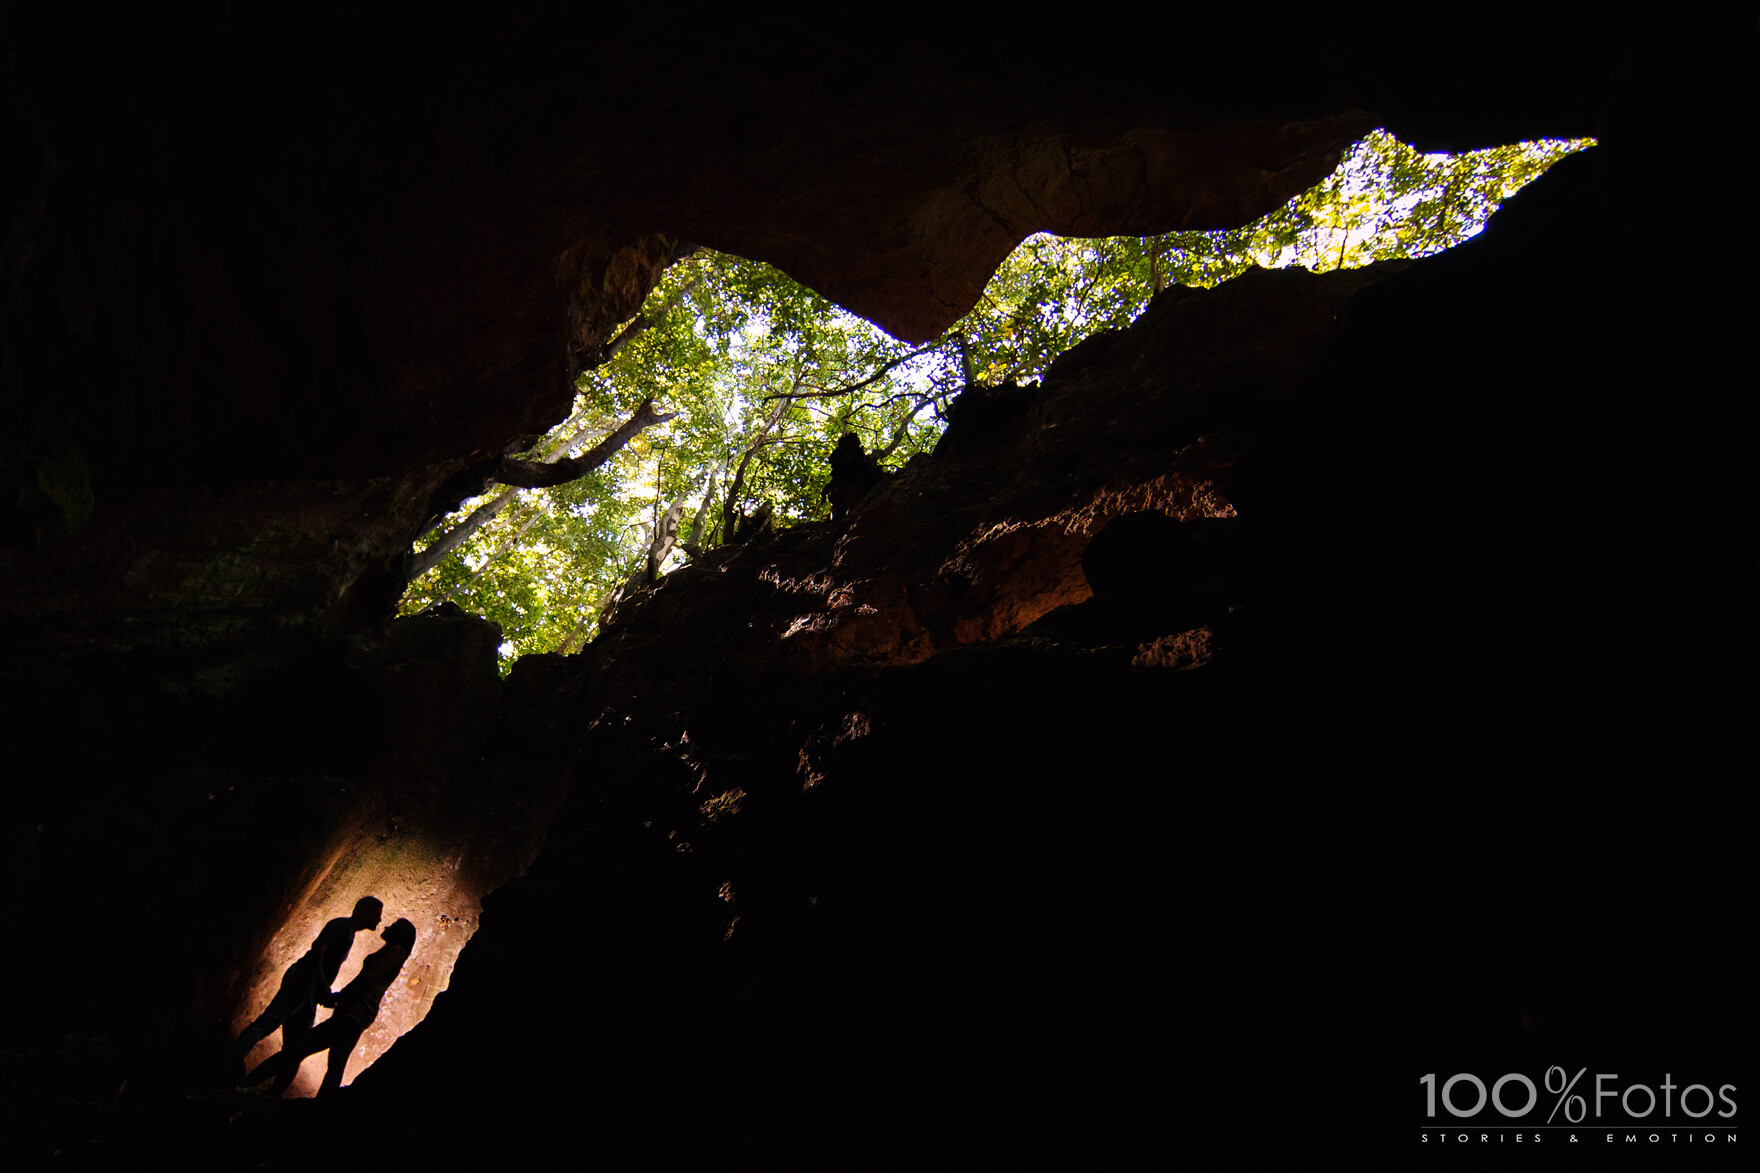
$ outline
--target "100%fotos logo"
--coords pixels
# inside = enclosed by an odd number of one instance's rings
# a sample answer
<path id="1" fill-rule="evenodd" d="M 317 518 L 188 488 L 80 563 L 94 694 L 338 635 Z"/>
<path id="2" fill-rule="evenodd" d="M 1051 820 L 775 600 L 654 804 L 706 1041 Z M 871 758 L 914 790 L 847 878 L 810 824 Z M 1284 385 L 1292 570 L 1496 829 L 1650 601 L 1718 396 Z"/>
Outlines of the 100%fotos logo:
<path id="1" fill-rule="evenodd" d="M 1616 1099 L 1629 1119 L 1648 1118 L 1661 1103 L 1663 1118 L 1672 1118 L 1678 1089 L 1680 1111 L 1695 1120 L 1710 1114 L 1720 1098 L 1728 1107 L 1717 1115 L 1726 1118 L 1736 1115 L 1736 1106 L 1731 1094 L 1736 1086 L 1723 1083 L 1715 1095 L 1707 1085 L 1694 1083 L 1682 1088 L 1666 1074 L 1658 1090 L 1637 1082 L 1622 1090 L 1605 1090 L 1603 1084 L 1620 1078 L 1615 1074 L 1597 1074 L 1594 1078 L 1594 1117 L 1601 1119 L 1604 1099 Z M 1525 1117 L 1535 1108 L 1540 1092 L 1525 1074 L 1511 1073 L 1499 1077 L 1488 1091 L 1484 1081 L 1471 1073 L 1455 1074 L 1442 1084 L 1440 1099 L 1447 1112 L 1460 1119 L 1476 1116 L 1488 1102 L 1505 1117 Z M 1551 1124 L 1561 1113 L 1569 1124 L 1583 1123 L 1589 1113 L 1589 1104 L 1582 1093 L 1573 1093 L 1586 1068 L 1569 1077 L 1561 1066 L 1549 1066 L 1542 1081 L 1547 1091 L 1556 1097 L 1546 1123 Z M 1434 1072 L 1419 1079 L 1426 1090 L 1426 1115 L 1434 1119 L 1438 1097 Z M 1470 1093 L 1456 1090 L 1462 1083 L 1470 1086 L 1474 1100 L 1468 1105 L 1456 1104 Z M 1525 1100 L 1514 1106 L 1506 1102 L 1506 1096 L 1512 1100 L 1525 1093 Z M 1633 1105 L 1634 1093 L 1642 1093 L 1641 1105 Z M 1520 1091 L 1509 1087 L 1513 1084 L 1520 1085 Z"/>

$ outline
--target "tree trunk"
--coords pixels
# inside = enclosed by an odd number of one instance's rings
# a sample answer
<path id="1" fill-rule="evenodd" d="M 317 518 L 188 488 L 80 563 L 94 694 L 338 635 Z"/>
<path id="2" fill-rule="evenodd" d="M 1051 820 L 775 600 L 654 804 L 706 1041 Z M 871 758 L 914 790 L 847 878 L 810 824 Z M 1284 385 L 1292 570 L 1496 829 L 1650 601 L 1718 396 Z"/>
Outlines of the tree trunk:
<path id="1" fill-rule="evenodd" d="M 711 504 L 714 499 L 718 480 L 733 457 L 731 452 L 711 471 L 703 497 L 695 516 L 689 538 L 682 547 L 694 558 L 700 555 L 706 536 L 704 530 Z"/>
<path id="2" fill-rule="evenodd" d="M 608 594 L 598 606 L 587 611 L 573 630 L 556 649 L 558 654 L 566 655 L 575 654 L 584 644 L 584 638 L 595 617 L 609 599 Z"/>
<path id="3" fill-rule="evenodd" d="M 671 504 L 665 513 L 659 520 L 647 554 L 646 567 L 646 584 L 651 586 L 657 581 L 660 567 L 676 543 L 678 530 L 686 499 L 682 496 Z"/>
<path id="4" fill-rule="evenodd" d="M 900 445 L 907 436 L 910 423 L 921 410 L 934 401 L 932 397 L 914 403 L 910 411 L 905 415 L 896 428 L 887 446 L 872 455 L 876 462 L 890 456 Z"/>
<path id="5" fill-rule="evenodd" d="M 736 527 L 736 512 L 746 470 L 752 457 L 762 444 L 766 435 L 779 420 L 790 400 L 782 397 L 778 402 L 772 414 L 745 450 L 724 505 L 722 531 L 724 543 L 730 539 Z"/>
<path id="6" fill-rule="evenodd" d="M 477 508 L 462 522 L 421 553 L 410 556 L 406 563 L 406 583 L 413 582 L 442 561 L 464 541 L 497 515 L 515 496 L 518 490 L 507 488 Z"/>
<path id="7" fill-rule="evenodd" d="M 958 341 L 965 384 L 968 389 L 976 384 L 976 374 L 968 340 L 963 330 L 954 334 Z"/>
<path id="8" fill-rule="evenodd" d="M 496 560 L 513 548 L 540 516 L 541 510 L 534 507 L 515 533 L 498 547 L 475 571 L 452 587 L 440 598 L 431 603 L 428 609 L 437 608 L 473 582 Z"/>

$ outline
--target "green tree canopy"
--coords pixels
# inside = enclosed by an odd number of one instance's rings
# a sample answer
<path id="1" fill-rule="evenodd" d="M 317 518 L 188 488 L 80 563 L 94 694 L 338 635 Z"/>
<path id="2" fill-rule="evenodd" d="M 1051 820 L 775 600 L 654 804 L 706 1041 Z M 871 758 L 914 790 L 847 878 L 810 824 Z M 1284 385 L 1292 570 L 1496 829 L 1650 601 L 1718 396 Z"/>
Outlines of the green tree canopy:
<path id="1" fill-rule="evenodd" d="M 536 462 L 574 456 L 604 440 L 647 401 L 671 416 L 633 437 L 607 462 L 580 478 L 546 489 L 505 489 L 466 501 L 415 549 L 434 548 L 438 561 L 411 582 L 400 611 L 409 615 L 450 600 L 501 624 L 503 669 L 524 652 L 579 649 L 595 632 L 606 599 L 643 570 L 656 530 L 672 510 L 680 535 L 661 569 L 727 537 L 730 523 L 763 505 L 780 525 L 826 515 L 827 456 L 840 435 L 850 431 L 889 468 L 935 445 L 951 398 L 967 385 L 1037 381 L 1056 356 L 1097 331 L 1126 327 L 1154 295 L 1171 284 L 1210 287 L 1255 267 L 1302 265 L 1317 272 L 1439 252 L 1477 233 L 1504 199 L 1590 140 L 1526 143 L 1454 156 L 1422 154 L 1379 130 L 1354 146 L 1331 176 L 1275 213 L 1237 230 L 1094 239 L 1035 236 L 1022 243 L 994 275 L 977 307 L 943 336 L 921 347 L 904 344 L 765 264 L 699 248 L 670 267 L 638 316 L 612 343 L 610 360 L 578 377 L 574 413 L 522 458 Z"/>

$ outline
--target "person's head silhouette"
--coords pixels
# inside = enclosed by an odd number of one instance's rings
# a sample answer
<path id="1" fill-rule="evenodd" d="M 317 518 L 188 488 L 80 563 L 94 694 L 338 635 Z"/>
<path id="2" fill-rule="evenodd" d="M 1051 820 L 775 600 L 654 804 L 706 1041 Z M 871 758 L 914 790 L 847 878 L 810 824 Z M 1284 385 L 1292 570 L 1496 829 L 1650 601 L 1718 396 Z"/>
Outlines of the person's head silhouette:
<path id="1" fill-rule="evenodd" d="M 380 900 L 372 896 L 366 896 L 357 901 L 353 911 L 352 920 L 356 931 L 376 929 L 382 917 L 383 906 Z"/>
<path id="2" fill-rule="evenodd" d="M 381 936 L 389 945 L 400 946 L 406 950 L 412 949 L 416 939 L 416 931 L 412 922 L 407 919 L 400 918 L 384 930 Z"/>

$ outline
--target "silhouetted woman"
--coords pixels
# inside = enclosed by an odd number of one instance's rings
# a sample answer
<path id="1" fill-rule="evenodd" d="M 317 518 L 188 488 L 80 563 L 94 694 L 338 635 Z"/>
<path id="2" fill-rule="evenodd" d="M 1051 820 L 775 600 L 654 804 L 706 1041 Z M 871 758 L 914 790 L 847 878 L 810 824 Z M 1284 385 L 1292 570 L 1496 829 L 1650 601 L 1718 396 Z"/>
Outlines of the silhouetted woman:
<path id="1" fill-rule="evenodd" d="M 361 1036 L 376 1019 L 382 999 L 412 951 L 417 936 L 412 922 L 400 918 L 381 933 L 387 945 L 366 958 L 359 974 L 336 997 L 334 1015 L 304 1034 L 296 1047 L 284 1049 L 261 1064 L 247 1076 L 245 1086 L 253 1086 L 274 1075 L 273 1095 L 280 1096 L 292 1083 L 305 1056 L 328 1050 L 328 1067 L 318 1095 L 339 1088 L 349 1057 Z"/>

